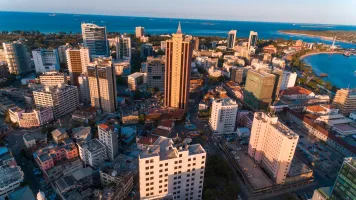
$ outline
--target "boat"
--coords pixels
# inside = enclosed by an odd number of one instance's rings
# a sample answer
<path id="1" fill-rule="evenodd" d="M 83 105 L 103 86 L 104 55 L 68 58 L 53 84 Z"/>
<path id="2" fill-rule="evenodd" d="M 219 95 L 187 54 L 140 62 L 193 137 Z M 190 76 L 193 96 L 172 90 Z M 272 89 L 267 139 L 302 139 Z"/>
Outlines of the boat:
<path id="1" fill-rule="evenodd" d="M 355 69 L 354 74 L 356 77 L 356 71 Z"/>
<path id="2" fill-rule="evenodd" d="M 324 73 L 320 73 L 319 77 L 328 77 L 328 74 Z"/>
<path id="3" fill-rule="evenodd" d="M 343 55 L 347 57 L 348 57 L 352 54 L 349 52 L 345 52 Z"/>
<path id="4" fill-rule="evenodd" d="M 56 16 L 56 14 L 49 14 L 49 16 Z"/>

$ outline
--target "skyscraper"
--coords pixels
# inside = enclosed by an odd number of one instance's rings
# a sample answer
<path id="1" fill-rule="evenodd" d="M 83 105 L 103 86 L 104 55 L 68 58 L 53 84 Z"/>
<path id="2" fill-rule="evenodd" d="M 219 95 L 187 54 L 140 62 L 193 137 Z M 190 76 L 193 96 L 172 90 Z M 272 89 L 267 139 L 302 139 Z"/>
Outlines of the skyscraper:
<path id="1" fill-rule="evenodd" d="M 248 49 L 249 51 L 251 47 L 253 47 L 257 46 L 258 34 L 257 32 L 251 31 L 250 32 L 248 44 Z"/>
<path id="2" fill-rule="evenodd" d="M 144 27 L 138 26 L 140 27 L 136 27 L 135 31 L 137 39 L 138 38 L 145 36 L 144 35 Z"/>
<path id="3" fill-rule="evenodd" d="M 349 116 L 352 111 L 356 110 L 356 88 L 354 89 L 344 88 L 346 89 L 342 89 L 338 90 L 334 98 L 333 105 L 334 106 L 339 109 L 342 114 L 346 116 Z"/>
<path id="4" fill-rule="evenodd" d="M 131 38 L 124 35 L 119 36 L 121 37 L 117 37 L 115 38 L 116 46 L 116 59 L 126 59 L 130 60 L 131 58 Z"/>
<path id="5" fill-rule="evenodd" d="M 262 110 L 268 108 L 269 106 L 272 102 L 272 98 L 274 94 L 275 84 L 276 79 L 275 75 L 268 73 L 264 71 L 249 70 L 247 74 L 245 87 L 244 90 L 244 102 L 247 104 L 252 108 L 256 110 Z"/>
<path id="6" fill-rule="evenodd" d="M 255 112 L 253 122 L 251 130 L 251 135 L 249 143 L 248 153 L 250 157 L 251 157 L 264 168 L 269 175 L 274 179 L 277 184 L 283 184 L 285 181 L 292 162 L 296 147 L 298 142 L 299 136 L 282 123 L 278 121 L 278 117 L 271 116 L 267 114 L 260 112 Z"/>
<path id="7" fill-rule="evenodd" d="M 99 26 L 94 24 L 88 23 L 82 23 L 81 25 L 83 41 L 84 46 L 89 48 L 90 57 L 93 58 L 100 56 L 108 56 L 109 54 L 109 50 L 107 38 L 106 27 L 104 26 Z"/>
<path id="8" fill-rule="evenodd" d="M 347 157 L 349 158 L 345 158 L 338 175 L 332 190 L 330 199 L 335 200 L 340 200 L 342 199 L 347 200 L 356 199 L 356 193 L 355 189 L 356 179 L 356 158 L 354 157 Z"/>
<path id="9" fill-rule="evenodd" d="M 79 86 L 78 80 L 78 76 L 79 78 L 80 74 L 85 73 L 88 65 L 90 61 L 89 53 L 89 49 L 84 47 L 82 47 L 78 49 L 67 49 L 66 52 L 67 64 L 71 80 L 71 83 L 74 85 Z"/>
<path id="10" fill-rule="evenodd" d="M 180 23 L 178 27 L 177 33 L 172 35 L 172 40 L 167 40 L 165 53 L 166 57 L 165 86 L 165 93 L 164 91 L 165 98 L 164 106 L 178 108 L 186 110 L 188 101 L 189 91 L 189 86 L 191 69 L 192 51 L 192 41 L 189 39 L 184 37 L 182 33 Z"/>
<path id="11" fill-rule="evenodd" d="M 92 107 L 99 108 L 102 112 L 109 113 L 115 112 L 117 107 L 117 97 L 116 80 L 116 76 L 115 69 L 113 66 L 111 57 L 100 57 L 95 59 L 94 58 L 94 62 L 90 63 L 87 69 L 89 84 L 91 103 Z"/>
<path id="12" fill-rule="evenodd" d="M 222 99 L 218 99 L 214 100 L 212 104 L 211 115 L 209 121 L 209 123 L 212 129 L 215 133 L 223 134 L 224 133 L 230 133 L 234 132 L 235 128 L 236 118 L 238 107 L 237 103 L 229 98 L 226 98 Z"/>
<path id="13" fill-rule="evenodd" d="M 33 69 L 30 56 L 27 52 L 27 47 L 20 41 L 15 41 L 13 42 L 9 42 L 3 43 L 4 52 L 5 56 L 5 59 L 8 65 L 9 71 L 11 73 L 17 74 L 21 74 L 32 71 Z"/>
<path id="14" fill-rule="evenodd" d="M 235 43 L 237 31 L 236 30 L 232 30 L 228 32 L 227 44 L 227 48 L 232 49 L 235 47 Z"/>

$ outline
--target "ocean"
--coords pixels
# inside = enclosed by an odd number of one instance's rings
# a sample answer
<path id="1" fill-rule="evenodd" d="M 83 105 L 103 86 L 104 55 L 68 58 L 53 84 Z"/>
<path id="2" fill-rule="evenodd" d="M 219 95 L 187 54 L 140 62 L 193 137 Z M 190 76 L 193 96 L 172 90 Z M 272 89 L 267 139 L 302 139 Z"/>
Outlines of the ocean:
<path id="1" fill-rule="evenodd" d="M 179 19 L 159 18 L 115 16 L 71 14 L 58 14 L 51 16 L 47 13 L 13 12 L 0 12 L 0 31 L 27 30 L 37 30 L 44 33 L 56 33 L 61 31 L 77 33 L 81 32 L 80 22 L 88 22 L 107 27 L 107 31 L 111 32 L 130 33 L 134 33 L 136 25 L 145 27 L 145 32 L 154 35 L 167 33 L 168 34 L 175 32 L 179 21 L 181 22 L 183 33 L 195 36 L 216 36 L 227 37 L 227 32 L 233 29 L 237 29 L 237 37 L 248 37 L 250 30 L 257 31 L 259 38 L 268 39 L 275 39 L 279 38 L 290 39 L 301 39 L 306 42 L 321 42 L 331 44 L 333 41 L 324 40 L 320 38 L 285 34 L 277 32 L 280 30 L 339 30 L 356 31 L 356 26 L 336 25 L 301 24 L 266 22 L 229 21 L 215 20 Z M 356 44 L 339 42 L 335 43 L 345 48 L 356 48 Z"/>
<path id="2" fill-rule="evenodd" d="M 352 88 L 356 88 L 356 57 L 355 55 L 348 57 L 346 57 L 341 54 L 319 54 L 315 55 L 308 56 L 303 59 L 307 65 L 311 65 L 316 74 L 325 73 L 329 76 L 322 79 L 329 81 L 334 85 L 339 88 L 345 88 L 349 87 Z"/>

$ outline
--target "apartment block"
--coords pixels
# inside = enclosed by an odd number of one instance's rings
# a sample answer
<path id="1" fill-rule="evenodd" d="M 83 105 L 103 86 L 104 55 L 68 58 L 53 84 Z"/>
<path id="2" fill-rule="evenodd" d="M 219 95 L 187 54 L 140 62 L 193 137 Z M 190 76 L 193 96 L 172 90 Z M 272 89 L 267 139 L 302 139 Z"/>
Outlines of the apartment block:
<path id="1" fill-rule="evenodd" d="M 116 49 L 116 59 L 123 59 L 130 60 L 131 58 L 131 48 L 132 50 L 131 43 L 131 39 L 130 37 L 125 35 L 121 35 L 120 37 L 115 37 Z"/>
<path id="2" fill-rule="evenodd" d="M 66 43 L 65 45 L 62 45 L 57 48 L 58 53 L 59 57 L 59 62 L 64 64 L 67 65 L 67 63 L 66 50 L 72 47 L 68 44 L 70 43 Z"/>
<path id="3" fill-rule="evenodd" d="M 45 72 L 41 75 L 39 77 L 41 85 L 45 86 L 43 87 L 50 86 L 57 86 L 59 84 L 66 84 L 67 82 L 66 75 L 63 73 L 58 72 L 54 71 L 50 72 Z"/>
<path id="4" fill-rule="evenodd" d="M 24 110 L 17 107 L 13 107 L 9 109 L 9 113 L 11 121 L 14 123 L 18 123 L 19 127 L 22 128 L 29 128 L 38 127 L 46 124 L 54 120 L 53 112 L 51 108 L 45 108 L 29 110 Z"/>
<path id="5" fill-rule="evenodd" d="M 79 89 L 80 97 L 80 102 L 86 105 L 90 104 L 90 96 L 89 81 L 88 76 L 85 74 L 81 74 L 78 78 Z"/>
<path id="6" fill-rule="evenodd" d="M 293 72 L 294 73 L 286 71 L 285 71 L 283 72 L 282 83 L 280 89 L 283 90 L 288 89 L 286 88 L 294 87 L 296 82 L 297 77 L 297 73 Z"/>
<path id="7" fill-rule="evenodd" d="M 157 88 L 161 91 L 165 90 L 164 89 L 165 68 L 165 57 L 163 56 L 161 57 L 156 57 L 158 58 L 151 57 L 147 57 L 146 67 L 147 69 L 147 83 L 149 88 Z"/>
<path id="8" fill-rule="evenodd" d="M 127 75 L 131 74 L 131 67 L 130 60 L 117 60 L 114 62 L 113 63 L 115 70 L 117 76 L 129 76 Z"/>
<path id="9" fill-rule="evenodd" d="M 337 108 L 339 109 L 340 113 L 341 113 L 346 116 L 349 116 L 351 112 L 356 110 L 356 89 L 352 89 L 346 88 L 348 89 L 342 89 L 338 90 L 334 98 L 333 103 L 332 105 Z"/>
<path id="10" fill-rule="evenodd" d="M 231 133 L 235 131 L 235 127 L 237 114 L 238 107 L 237 103 L 229 98 L 225 98 L 223 99 L 217 99 L 212 102 L 212 106 L 211 115 L 209 121 L 210 126 L 215 133 L 223 134 L 224 133 Z"/>
<path id="11" fill-rule="evenodd" d="M 227 48 L 230 49 L 234 49 L 235 45 L 236 36 L 237 32 L 236 30 L 232 30 L 228 32 L 227 44 Z"/>
<path id="12" fill-rule="evenodd" d="M 282 123 L 278 121 L 278 117 L 271 116 L 265 113 L 260 112 L 256 112 L 254 116 L 249 144 L 248 153 L 250 157 L 251 157 L 265 169 L 270 177 L 278 184 L 283 184 L 286 180 L 292 161 L 295 151 L 298 142 L 299 136 Z"/>
<path id="13" fill-rule="evenodd" d="M 71 83 L 74 85 L 79 86 L 78 79 L 78 78 L 82 73 L 86 73 L 88 64 L 89 64 L 90 60 L 89 48 L 81 47 L 78 49 L 74 49 L 70 48 L 66 50 L 66 54 L 67 64 L 69 72 L 71 79 Z"/>
<path id="14" fill-rule="evenodd" d="M 81 159 L 86 167 L 88 165 L 94 168 L 98 167 L 99 165 L 107 159 L 107 154 L 106 147 L 100 140 L 96 139 L 92 139 L 92 140 L 88 142 L 86 141 L 81 142 L 76 145 L 78 145 L 79 153 Z"/>
<path id="15" fill-rule="evenodd" d="M 134 90 L 139 89 L 141 85 L 145 84 L 147 81 L 147 75 L 146 73 L 136 72 L 134 73 L 129 75 L 128 78 L 128 85 L 129 89 Z"/>
<path id="16" fill-rule="evenodd" d="M 333 187 L 332 190 L 330 199 L 333 200 L 346 199 L 356 199 L 356 193 L 355 189 L 356 179 L 356 158 L 354 157 L 347 157 L 349 158 L 345 158 L 342 165 Z"/>
<path id="17" fill-rule="evenodd" d="M 55 71 L 60 69 L 60 64 L 58 51 L 56 49 L 52 50 L 46 49 L 37 49 L 33 51 L 32 52 L 33 58 L 36 72 L 39 73 L 41 73 L 51 71 Z"/>
<path id="18" fill-rule="evenodd" d="M 136 27 L 135 30 L 136 37 L 139 38 L 144 36 L 144 27 L 138 26 L 140 27 Z"/>
<path id="19" fill-rule="evenodd" d="M 3 43 L 3 47 L 5 56 L 5 60 L 8 65 L 9 71 L 11 73 L 17 74 L 21 74 L 32 71 L 33 69 L 33 65 L 32 65 L 30 56 L 27 52 L 27 48 L 25 44 L 24 44 L 20 41 L 15 41 L 13 42 L 7 42 Z"/>
<path id="20" fill-rule="evenodd" d="M 98 130 L 99 140 L 106 146 L 107 150 L 108 157 L 110 160 L 114 160 L 118 153 L 118 146 L 119 142 L 118 140 L 119 134 L 119 130 L 120 126 L 118 121 L 114 120 L 110 120 L 106 122 L 98 125 Z"/>
<path id="21" fill-rule="evenodd" d="M 202 199 L 202 195 L 206 157 L 206 152 L 200 144 L 190 145 L 175 145 L 171 139 L 163 137 L 159 137 L 151 148 L 144 149 L 139 156 L 139 177 L 140 199 L 161 199 L 169 196 L 174 198 L 172 199 Z"/>

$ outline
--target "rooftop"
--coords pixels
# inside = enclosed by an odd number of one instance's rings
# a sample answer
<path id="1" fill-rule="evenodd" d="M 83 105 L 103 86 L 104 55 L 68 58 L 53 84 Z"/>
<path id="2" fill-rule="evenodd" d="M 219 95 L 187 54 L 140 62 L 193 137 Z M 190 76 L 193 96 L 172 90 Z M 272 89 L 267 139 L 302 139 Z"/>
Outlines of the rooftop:
<path id="1" fill-rule="evenodd" d="M 311 169 L 298 158 L 295 156 L 294 156 L 288 173 L 287 176 L 291 177 L 300 175 L 308 173 L 313 172 Z"/>
<path id="2" fill-rule="evenodd" d="M 9 197 L 9 200 L 36 200 L 35 195 L 34 196 L 33 192 L 28 185 L 25 186 L 15 191 L 10 193 L 8 197 Z"/>
<path id="3" fill-rule="evenodd" d="M 144 73 L 139 72 L 135 72 L 135 73 L 128 75 L 128 78 L 135 78 L 135 79 L 139 77 L 144 76 Z"/>
<path id="4" fill-rule="evenodd" d="M 286 95 L 309 95 L 313 93 L 313 92 L 307 89 L 303 88 L 299 86 L 294 86 L 296 87 L 291 87 L 285 90 L 282 90 L 280 93 L 281 96 Z"/>
<path id="5" fill-rule="evenodd" d="M 84 178 L 90 176 L 94 173 L 93 169 L 89 168 L 91 167 L 85 167 L 87 168 L 83 168 L 79 169 L 72 173 L 72 176 L 77 180 L 75 181 L 79 181 Z"/>
<path id="6" fill-rule="evenodd" d="M 82 148 L 86 148 L 89 152 L 93 152 L 103 149 L 105 149 L 105 145 L 97 139 L 95 138 L 88 142 L 82 142 L 77 145 L 81 146 Z"/>

